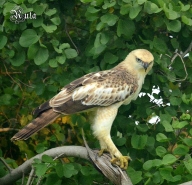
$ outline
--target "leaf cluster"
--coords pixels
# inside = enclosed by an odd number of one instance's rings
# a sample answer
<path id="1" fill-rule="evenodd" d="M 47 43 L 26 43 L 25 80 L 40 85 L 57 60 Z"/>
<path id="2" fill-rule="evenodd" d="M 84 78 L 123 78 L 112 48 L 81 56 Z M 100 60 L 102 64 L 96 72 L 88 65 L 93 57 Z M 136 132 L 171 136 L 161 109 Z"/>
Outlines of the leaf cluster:
<path id="1" fill-rule="evenodd" d="M 50 148 L 63 145 L 82 145 L 81 127 L 83 127 L 90 148 L 98 148 L 99 144 L 92 135 L 90 129 L 89 115 L 85 113 L 71 116 L 65 116 L 56 120 L 55 123 L 45 128 L 27 141 L 22 141 L 11 144 L 10 139 L 16 131 L 33 119 L 32 114 L 33 109 L 56 94 L 62 87 L 77 78 L 90 72 L 109 69 L 116 65 L 125 58 L 132 49 L 144 48 L 150 50 L 155 58 L 155 63 L 152 71 L 146 78 L 142 89 L 143 95 L 129 105 L 121 107 L 111 131 L 113 141 L 124 155 L 130 155 L 132 160 L 127 171 L 133 183 L 145 185 L 159 184 L 177 184 L 192 180 L 192 161 L 191 157 L 192 135 L 191 125 L 192 119 L 192 53 L 191 49 L 192 11 L 190 2 L 183 0 L 168 1 L 164 0 L 117 0 L 99 0 L 95 1 L 89 0 L 54 1 L 50 0 L 15 0 L 11 1 L 3 0 L 0 3 L 0 58 L 0 124 L 2 129 L 0 137 L 0 154 L 12 168 L 16 168 L 21 163 L 29 158 Z M 39 180 L 44 184 L 77 184 L 108 183 L 108 181 L 98 173 L 85 161 L 78 159 L 70 158 L 60 161 L 44 156 L 42 160 L 33 162 L 37 177 L 35 183 Z M 16 6 L 20 6 L 28 17 L 32 13 L 36 15 L 35 19 L 29 18 L 16 24 L 10 20 L 11 12 Z M 4 165 L 0 163 L 0 178 L 8 172 Z M 151 89 L 160 89 L 158 94 L 154 93 Z M 21 184 L 20 180 L 15 184 Z M 154 96 L 150 98 L 149 94 Z"/>

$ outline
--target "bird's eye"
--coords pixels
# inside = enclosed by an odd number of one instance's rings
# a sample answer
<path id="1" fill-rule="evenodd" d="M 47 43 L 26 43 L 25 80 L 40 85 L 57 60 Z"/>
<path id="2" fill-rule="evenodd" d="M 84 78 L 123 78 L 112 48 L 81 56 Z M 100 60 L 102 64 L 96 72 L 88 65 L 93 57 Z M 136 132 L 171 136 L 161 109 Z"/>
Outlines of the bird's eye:
<path id="1" fill-rule="evenodd" d="M 138 63 L 143 63 L 143 61 L 141 59 L 137 58 L 136 59 Z"/>

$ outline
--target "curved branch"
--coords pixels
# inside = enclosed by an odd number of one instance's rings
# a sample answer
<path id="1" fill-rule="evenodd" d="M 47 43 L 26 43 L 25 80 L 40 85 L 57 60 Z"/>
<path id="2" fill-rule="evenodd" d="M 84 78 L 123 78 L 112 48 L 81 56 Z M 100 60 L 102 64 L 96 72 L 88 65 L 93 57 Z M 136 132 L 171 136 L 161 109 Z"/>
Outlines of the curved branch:
<path id="1" fill-rule="evenodd" d="M 64 147 L 59 147 L 48 150 L 40 154 L 39 154 L 28 160 L 21 165 L 15 169 L 11 170 L 10 173 L 0 179 L 0 184 L 3 185 L 14 184 L 12 183 L 19 179 L 25 174 L 29 174 L 32 168 L 32 163 L 34 159 L 41 159 L 43 155 L 47 155 L 53 158 L 60 158 L 64 156 L 68 156 L 79 157 L 88 160 L 92 162 L 97 166 L 96 168 L 97 170 L 99 165 L 99 171 L 102 173 L 109 179 L 114 183 L 118 185 L 132 185 L 131 181 L 130 180 L 125 171 L 123 171 L 118 167 L 112 167 L 114 166 L 107 164 L 110 163 L 108 158 L 106 158 L 106 155 L 97 158 L 101 159 L 99 160 L 93 160 L 93 156 L 96 156 L 98 152 L 97 150 L 91 150 L 89 147 L 88 149 L 84 147 L 80 146 L 62 146 Z M 121 180 L 120 184 L 113 180 L 112 175 L 116 176 L 117 178 Z M 106 164 L 109 167 L 105 168 Z M 109 173 L 103 173 L 104 171 Z"/>
<path id="2" fill-rule="evenodd" d="M 44 155 L 47 155 L 51 157 L 64 156 L 70 156 L 83 158 L 87 160 L 89 160 L 86 148 L 81 146 L 62 146 L 64 147 L 59 147 L 48 150 L 40 154 L 39 154 L 28 160 L 18 167 L 10 172 L 10 173 L 0 179 L 0 184 L 3 185 L 14 184 L 12 183 L 21 178 L 22 178 L 23 173 L 28 174 L 30 171 L 32 166 L 31 166 L 34 159 L 42 159 L 40 158 Z"/>

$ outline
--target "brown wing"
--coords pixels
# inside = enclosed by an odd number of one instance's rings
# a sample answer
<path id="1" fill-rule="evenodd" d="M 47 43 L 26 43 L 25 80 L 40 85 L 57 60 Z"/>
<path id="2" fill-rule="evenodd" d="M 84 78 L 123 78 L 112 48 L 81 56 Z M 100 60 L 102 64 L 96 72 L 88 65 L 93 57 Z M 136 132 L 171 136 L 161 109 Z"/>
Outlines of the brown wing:
<path id="1" fill-rule="evenodd" d="M 126 99 L 136 91 L 138 87 L 137 78 L 121 68 L 114 68 L 113 70 L 103 71 L 96 73 L 90 74 L 83 77 L 74 81 L 62 89 L 61 92 L 51 99 L 49 103 L 50 107 L 52 107 L 54 111 L 63 113 L 64 114 L 70 114 L 78 112 L 89 109 L 94 107 L 103 106 L 108 106 L 115 103 L 123 101 Z"/>

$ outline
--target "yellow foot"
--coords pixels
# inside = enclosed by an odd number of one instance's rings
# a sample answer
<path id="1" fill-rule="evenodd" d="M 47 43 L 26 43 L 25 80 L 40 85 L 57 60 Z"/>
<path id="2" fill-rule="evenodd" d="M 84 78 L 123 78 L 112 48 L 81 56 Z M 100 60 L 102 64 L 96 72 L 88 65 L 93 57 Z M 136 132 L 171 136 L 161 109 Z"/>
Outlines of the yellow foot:
<path id="1" fill-rule="evenodd" d="M 110 152 L 106 149 L 101 149 L 98 154 L 100 156 L 102 156 L 104 152 Z"/>
<path id="2" fill-rule="evenodd" d="M 128 166 L 128 161 L 132 159 L 128 156 L 122 156 L 118 158 L 114 157 L 111 159 L 111 163 L 114 164 L 118 165 L 119 167 L 126 170 Z"/>

